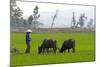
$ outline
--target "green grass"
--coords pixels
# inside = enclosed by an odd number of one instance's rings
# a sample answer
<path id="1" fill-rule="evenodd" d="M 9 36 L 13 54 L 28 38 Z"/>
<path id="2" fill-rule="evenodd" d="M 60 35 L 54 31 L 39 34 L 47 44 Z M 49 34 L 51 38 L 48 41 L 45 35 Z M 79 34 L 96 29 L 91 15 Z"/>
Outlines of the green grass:
<path id="1" fill-rule="evenodd" d="M 15 47 L 21 49 L 22 54 L 11 54 L 11 65 L 17 66 L 20 65 L 29 65 L 44 64 L 58 63 L 62 63 L 77 62 L 90 61 L 94 61 L 95 59 L 95 36 L 93 32 L 81 32 L 79 33 L 31 33 L 31 39 L 32 37 L 31 46 L 31 53 L 29 54 L 25 54 L 25 50 L 26 46 L 25 41 L 25 33 L 11 33 L 11 47 Z M 55 55 L 54 53 L 44 54 L 39 55 L 37 52 L 37 49 L 40 44 L 41 46 L 42 40 L 46 38 L 52 38 L 57 40 L 57 45 L 60 49 L 61 47 L 61 46 L 64 40 L 71 38 L 75 39 L 76 43 L 76 52 L 74 53 L 70 52 L 70 53 L 67 52 L 62 54 L 58 52 Z"/>

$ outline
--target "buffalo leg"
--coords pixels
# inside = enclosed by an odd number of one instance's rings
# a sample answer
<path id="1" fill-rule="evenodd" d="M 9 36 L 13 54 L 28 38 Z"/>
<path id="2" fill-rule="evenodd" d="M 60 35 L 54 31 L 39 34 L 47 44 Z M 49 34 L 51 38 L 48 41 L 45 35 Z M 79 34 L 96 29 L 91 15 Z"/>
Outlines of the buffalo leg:
<path id="1" fill-rule="evenodd" d="M 66 53 L 66 50 L 63 50 L 63 53 Z"/>
<path id="2" fill-rule="evenodd" d="M 70 49 L 68 49 L 68 54 L 70 51 Z"/>
<path id="3" fill-rule="evenodd" d="M 42 52 L 45 53 L 45 49 L 42 49 Z"/>
<path id="4" fill-rule="evenodd" d="M 56 52 L 56 48 L 53 48 L 54 52 L 55 54 Z"/>
<path id="5" fill-rule="evenodd" d="M 47 53 L 49 53 L 49 48 L 45 49 L 47 50 Z"/>
<path id="6" fill-rule="evenodd" d="M 75 53 L 75 48 L 73 48 L 73 53 Z"/>

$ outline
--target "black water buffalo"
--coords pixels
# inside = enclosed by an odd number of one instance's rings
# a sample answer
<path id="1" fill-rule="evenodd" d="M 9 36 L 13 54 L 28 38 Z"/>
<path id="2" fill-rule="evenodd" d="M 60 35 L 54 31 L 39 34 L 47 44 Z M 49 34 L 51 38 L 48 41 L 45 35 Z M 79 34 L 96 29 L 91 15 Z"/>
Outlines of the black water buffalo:
<path id="1" fill-rule="evenodd" d="M 48 53 L 49 52 L 49 48 L 52 48 L 55 53 L 57 48 L 56 47 L 56 40 L 52 39 L 44 39 L 44 40 L 41 45 L 41 46 L 38 47 L 38 51 L 39 55 L 41 53 L 47 52 Z"/>
<path id="2" fill-rule="evenodd" d="M 66 51 L 67 49 L 69 53 L 71 48 L 72 50 L 73 48 L 73 54 L 75 51 L 75 40 L 73 39 L 69 39 L 64 41 L 62 46 L 59 52 L 62 53 Z"/>

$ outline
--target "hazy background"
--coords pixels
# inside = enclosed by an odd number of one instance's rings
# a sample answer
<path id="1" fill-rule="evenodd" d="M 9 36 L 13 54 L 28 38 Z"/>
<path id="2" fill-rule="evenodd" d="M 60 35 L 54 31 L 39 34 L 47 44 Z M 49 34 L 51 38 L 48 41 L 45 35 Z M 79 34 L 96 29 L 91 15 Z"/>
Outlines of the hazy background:
<path id="1" fill-rule="evenodd" d="M 18 7 L 23 11 L 23 18 L 27 19 L 29 16 L 33 14 L 33 10 L 37 4 L 38 8 L 39 6 L 39 10 L 40 18 L 38 19 L 39 21 L 40 22 L 44 24 L 42 27 L 46 28 L 50 28 L 52 21 L 52 17 L 55 13 L 57 9 L 58 10 L 58 14 L 54 22 L 55 23 L 53 27 L 55 28 L 70 27 L 71 25 L 72 20 L 73 12 L 75 12 L 75 17 L 76 21 L 78 21 L 81 13 L 85 13 L 85 14 L 87 18 L 87 20 L 85 22 L 84 26 L 86 26 L 88 21 L 90 20 L 88 19 L 92 18 L 94 21 L 94 7 L 93 6 L 89 6 L 75 5 L 56 4 L 45 3 L 41 3 L 27 2 L 18 2 L 20 1 L 16 2 Z"/>

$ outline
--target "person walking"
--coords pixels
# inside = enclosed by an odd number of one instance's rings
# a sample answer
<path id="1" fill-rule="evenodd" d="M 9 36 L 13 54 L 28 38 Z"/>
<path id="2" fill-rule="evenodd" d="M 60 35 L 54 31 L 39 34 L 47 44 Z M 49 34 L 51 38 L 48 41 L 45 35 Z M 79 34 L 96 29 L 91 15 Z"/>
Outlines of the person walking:
<path id="1" fill-rule="evenodd" d="M 26 31 L 26 49 L 25 53 L 30 53 L 30 40 L 31 42 L 30 34 L 32 31 L 33 30 L 29 29 Z"/>

